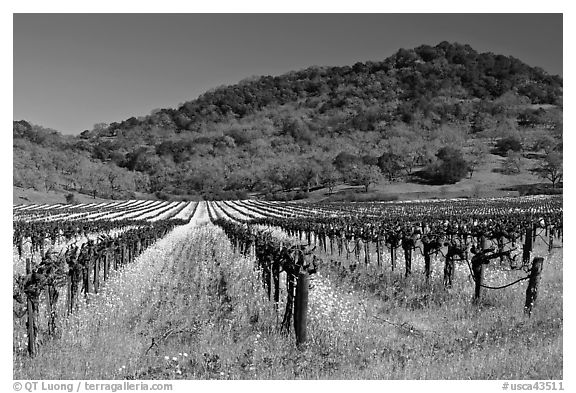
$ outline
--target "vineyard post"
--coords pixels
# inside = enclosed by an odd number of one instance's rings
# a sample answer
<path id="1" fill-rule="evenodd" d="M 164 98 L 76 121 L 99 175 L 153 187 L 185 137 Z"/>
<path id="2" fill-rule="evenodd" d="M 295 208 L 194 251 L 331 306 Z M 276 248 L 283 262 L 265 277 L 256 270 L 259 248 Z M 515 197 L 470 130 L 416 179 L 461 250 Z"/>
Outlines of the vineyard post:
<path id="1" fill-rule="evenodd" d="M 72 273 L 70 268 L 69 266 L 69 271 L 68 271 L 66 279 L 67 291 L 66 303 L 67 307 L 67 314 L 71 314 L 72 310 Z"/>
<path id="2" fill-rule="evenodd" d="M 281 329 L 282 331 L 289 332 L 292 315 L 294 309 L 295 285 L 295 278 L 293 273 L 289 271 L 286 271 L 286 279 L 287 297 L 284 317 L 282 322 Z"/>
<path id="3" fill-rule="evenodd" d="M 479 300 L 481 296 L 481 290 L 483 282 L 484 264 L 484 258 L 481 256 L 488 247 L 486 238 L 483 234 L 480 239 L 479 249 L 477 250 L 478 254 L 472 258 L 472 267 L 475 285 L 475 289 L 474 300 L 475 302 Z"/>
<path id="4" fill-rule="evenodd" d="M 548 251 L 548 252 L 552 252 L 554 240 L 554 228 L 552 227 L 548 229 Z M 548 228 L 548 226 L 546 227 Z"/>
<path id="5" fill-rule="evenodd" d="M 365 242 L 365 251 L 364 249 L 365 255 L 365 265 L 368 265 L 370 262 L 370 243 L 367 239 Z"/>
<path id="6" fill-rule="evenodd" d="M 377 265 L 380 266 L 381 266 L 381 262 L 380 247 L 380 240 L 378 237 L 376 240 L 376 245 L 377 261 Z"/>
<path id="7" fill-rule="evenodd" d="M 100 281 L 99 280 L 100 270 L 101 256 L 97 254 L 95 254 L 94 259 L 94 292 L 98 294 Z"/>
<path id="8" fill-rule="evenodd" d="M 309 273 L 303 268 L 298 274 L 296 289 L 296 294 L 294 312 L 294 325 L 296 337 L 296 344 L 299 346 L 307 341 L 307 318 L 308 304 L 309 282 Z"/>
<path id="9" fill-rule="evenodd" d="M 56 304 L 57 306 L 57 302 L 59 295 L 59 291 L 54 283 L 50 283 L 48 286 L 47 302 L 49 319 L 48 322 L 48 334 L 54 337 L 57 333 L 58 328 L 57 323 L 58 318 Z"/>
<path id="10" fill-rule="evenodd" d="M 528 285 L 526 292 L 526 298 L 524 310 L 526 314 L 530 317 L 532 312 L 532 309 L 537 298 L 537 294 L 538 286 L 540 279 L 540 275 L 542 271 L 543 267 L 544 258 L 540 257 L 536 257 L 533 261 Z"/>
<path id="11" fill-rule="evenodd" d="M 109 255 L 108 248 L 107 246 L 104 250 L 104 281 L 107 281 L 109 273 Z"/>
<path id="12" fill-rule="evenodd" d="M 35 357 L 37 353 L 36 338 L 36 319 L 37 307 L 32 299 L 32 293 L 26 291 L 27 301 L 27 325 L 28 347 L 28 352 L 31 357 Z M 26 258 L 26 274 L 29 278 L 31 275 L 31 262 L 30 258 Z"/>
<path id="13" fill-rule="evenodd" d="M 276 260 L 274 260 L 273 263 L 272 267 L 272 271 L 274 287 L 274 304 L 276 309 L 278 308 L 280 291 L 280 263 Z"/>
<path id="14" fill-rule="evenodd" d="M 93 291 L 92 285 L 91 274 L 93 263 L 92 251 L 90 249 L 87 257 L 85 269 L 86 273 L 86 279 L 85 296 L 88 301 L 89 294 Z"/>
<path id="15" fill-rule="evenodd" d="M 391 270 L 394 271 L 396 263 L 396 251 L 397 251 L 394 244 L 391 244 L 390 252 L 391 256 Z"/>
<path id="16" fill-rule="evenodd" d="M 532 227 L 530 226 L 526 228 L 524 247 L 523 245 L 523 264 L 525 265 L 529 263 L 531 254 L 533 241 L 532 234 Z"/>

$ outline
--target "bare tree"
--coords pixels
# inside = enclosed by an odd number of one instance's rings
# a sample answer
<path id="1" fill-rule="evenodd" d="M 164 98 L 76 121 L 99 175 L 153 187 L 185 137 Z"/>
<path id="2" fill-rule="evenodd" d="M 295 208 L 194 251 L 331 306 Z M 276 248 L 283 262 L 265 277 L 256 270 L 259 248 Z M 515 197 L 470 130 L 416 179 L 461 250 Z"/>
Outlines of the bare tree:
<path id="1" fill-rule="evenodd" d="M 555 188 L 558 182 L 562 181 L 563 175 L 563 157 L 561 153 L 554 151 L 549 153 L 539 162 L 539 166 L 533 169 L 532 171 L 542 178 L 551 181 L 553 189 Z"/>

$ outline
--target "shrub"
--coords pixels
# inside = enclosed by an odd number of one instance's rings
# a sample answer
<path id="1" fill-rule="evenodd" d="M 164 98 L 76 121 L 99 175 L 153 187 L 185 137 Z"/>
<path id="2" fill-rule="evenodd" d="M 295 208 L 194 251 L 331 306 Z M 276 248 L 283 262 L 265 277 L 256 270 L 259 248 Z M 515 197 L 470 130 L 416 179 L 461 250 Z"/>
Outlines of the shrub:
<path id="1" fill-rule="evenodd" d="M 436 155 L 438 159 L 437 161 L 426 168 L 423 173 L 424 177 L 436 184 L 453 184 L 465 177 L 468 172 L 468 164 L 464 159 L 461 151 L 452 147 L 442 147 Z"/>
<path id="2" fill-rule="evenodd" d="M 76 202 L 75 195 L 72 193 L 68 193 L 65 197 L 67 205 L 68 204 L 75 204 Z"/>
<path id="3" fill-rule="evenodd" d="M 522 150 L 522 143 L 518 138 L 514 137 L 506 137 L 508 138 L 503 138 L 498 141 L 495 146 L 494 153 L 505 157 L 508 153 L 508 151 L 519 152 Z"/>

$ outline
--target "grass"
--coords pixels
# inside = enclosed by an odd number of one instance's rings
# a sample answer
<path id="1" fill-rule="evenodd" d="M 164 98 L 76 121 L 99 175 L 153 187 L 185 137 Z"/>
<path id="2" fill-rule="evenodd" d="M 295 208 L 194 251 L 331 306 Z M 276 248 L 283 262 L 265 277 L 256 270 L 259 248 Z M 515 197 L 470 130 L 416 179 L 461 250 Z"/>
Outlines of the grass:
<path id="1" fill-rule="evenodd" d="M 49 204 L 66 203 L 66 195 L 70 193 L 65 191 L 51 191 L 47 192 L 39 191 L 29 188 L 25 189 L 20 187 L 13 186 L 13 204 Z M 108 201 L 107 199 L 95 198 L 95 199 L 88 195 L 75 192 L 71 192 L 74 196 L 75 201 L 78 203 L 98 203 Z"/>
<path id="2" fill-rule="evenodd" d="M 209 226 L 179 228 L 145 252 L 137 262 L 116 276 L 98 296 L 65 323 L 61 338 L 45 342 L 36 358 L 30 359 L 15 348 L 14 379 L 498 379 L 562 379 L 562 338 L 563 322 L 562 299 L 562 253 L 557 250 L 547 256 L 537 302 L 532 318 L 525 317 L 523 310 L 526 282 L 498 291 L 486 291 L 481 302 L 475 305 L 471 302 L 473 286 L 467 278 L 465 265 L 457 267 L 454 288 L 446 290 L 441 283 L 441 262 L 436 260 L 431 284 L 426 284 L 422 274 L 423 262 L 417 257 L 411 277 L 403 278 L 401 257 L 396 271 L 391 272 L 388 260 L 380 267 L 373 265 L 350 272 L 345 258 L 332 257 L 340 262 L 340 268 L 327 255 L 320 253 L 324 261 L 312 284 L 309 309 L 309 342 L 300 350 L 296 349 L 293 337 L 277 330 L 283 313 L 277 313 L 266 297 L 252 260 L 234 253 L 220 230 Z M 487 283 L 506 282 L 519 274 L 495 268 L 486 272 Z M 15 321 L 15 332 L 22 328 Z"/>

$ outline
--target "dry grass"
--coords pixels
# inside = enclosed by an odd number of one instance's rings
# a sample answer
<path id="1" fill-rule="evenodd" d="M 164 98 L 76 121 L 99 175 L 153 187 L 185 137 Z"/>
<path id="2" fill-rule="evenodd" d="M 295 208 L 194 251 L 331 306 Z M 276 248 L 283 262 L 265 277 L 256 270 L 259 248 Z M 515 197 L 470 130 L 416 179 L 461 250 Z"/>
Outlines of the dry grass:
<path id="1" fill-rule="evenodd" d="M 16 353 L 14 363 L 14 379 L 558 379 L 562 379 L 562 255 L 557 249 L 547 258 L 535 311 L 531 318 L 524 317 L 523 306 L 526 281 L 501 291 L 487 291 L 478 306 L 471 303 L 473 285 L 468 281 L 464 265 L 457 270 L 454 288 L 447 290 L 442 287 L 438 261 L 431 286 L 424 283 L 421 260 L 415 261 L 412 276 L 404 279 L 401 271 L 390 272 L 389 265 L 362 267 L 347 275 L 327 262 L 313 281 L 310 297 L 309 342 L 304 350 L 296 350 L 292 335 L 281 334 L 277 327 L 281 317 L 267 300 L 252 261 L 233 253 L 220 230 L 210 226 L 187 228 L 167 239 L 107 286 L 107 291 L 69 321 L 61 338 L 43 344 L 37 358 L 31 359 Z M 516 273 L 489 271 L 486 278 L 492 283 L 510 280 Z"/>
<path id="2" fill-rule="evenodd" d="M 48 191 L 50 192 L 39 191 L 29 188 L 25 189 L 20 187 L 13 186 L 13 204 L 49 204 L 66 203 L 66 196 L 70 192 L 60 191 Z M 76 202 L 81 203 L 97 203 L 109 201 L 110 200 L 99 198 L 93 198 L 88 195 L 75 192 L 71 192 L 74 194 Z"/>

